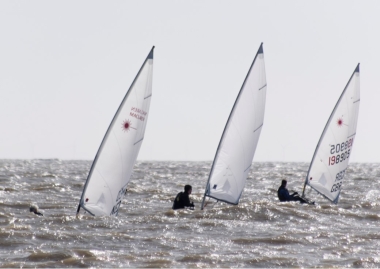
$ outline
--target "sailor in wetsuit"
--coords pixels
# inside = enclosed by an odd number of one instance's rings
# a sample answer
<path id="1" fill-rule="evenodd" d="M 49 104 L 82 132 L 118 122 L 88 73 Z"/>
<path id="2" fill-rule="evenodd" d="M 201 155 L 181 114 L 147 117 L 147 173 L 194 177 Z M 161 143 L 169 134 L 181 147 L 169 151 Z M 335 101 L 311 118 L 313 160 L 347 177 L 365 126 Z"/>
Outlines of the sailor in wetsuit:
<path id="1" fill-rule="evenodd" d="M 282 180 L 281 186 L 279 187 L 278 192 L 278 197 L 281 202 L 292 201 L 300 201 L 301 203 L 305 203 L 306 201 L 300 197 L 299 197 L 297 192 L 294 192 L 294 193 L 290 195 L 289 192 L 286 187 L 287 183 L 287 181 L 286 180 Z"/>
<path id="2" fill-rule="evenodd" d="M 186 185 L 184 188 L 184 192 L 182 192 L 178 193 L 175 199 L 173 204 L 172 209 L 176 210 L 177 209 L 182 209 L 186 207 L 190 207 L 190 208 L 194 209 L 194 205 L 191 201 L 190 203 L 189 195 L 190 195 L 192 191 L 192 187 L 190 185 Z"/>
<path id="3" fill-rule="evenodd" d="M 34 205 L 31 205 L 30 208 L 30 212 L 32 212 L 37 215 L 42 216 L 44 215 L 42 213 L 38 211 L 38 207 Z"/>

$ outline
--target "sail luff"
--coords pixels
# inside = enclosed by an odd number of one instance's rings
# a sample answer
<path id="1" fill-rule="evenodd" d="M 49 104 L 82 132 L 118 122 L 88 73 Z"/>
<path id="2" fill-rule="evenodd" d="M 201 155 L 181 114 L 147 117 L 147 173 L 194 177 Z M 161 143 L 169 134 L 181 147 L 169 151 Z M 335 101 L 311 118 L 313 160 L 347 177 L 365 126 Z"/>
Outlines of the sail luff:
<path id="1" fill-rule="evenodd" d="M 203 198 L 201 208 L 202 211 L 203 209 L 206 196 L 213 198 L 217 200 L 236 205 L 235 203 L 231 203 L 231 202 L 216 198 L 207 194 L 210 192 L 210 180 L 214 172 L 215 164 L 218 158 L 220 151 L 221 146 L 223 143 L 223 139 L 224 141 L 226 131 L 230 123 L 231 118 L 234 113 L 237 104 L 240 98 L 242 92 L 246 84 L 247 80 L 256 61 L 258 55 L 263 53 L 263 44 L 262 42 L 249 69 L 235 101 L 231 111 L 228 118 L 227 122 L 225 126 L 220 140 L 215 155 L 210 172 L 207 183 L 206 184 L 205 192 Z"/>
<path id="2" fill-rule="evenodd" d="M 98 159 L 103 149 L 103 147 L 109 135 L 111 130 L 115 123 L 115 120 L 118 116 L 131 91 L 131 90 L 135 84 L 143 68 L 149 59 L 153 59 L 153 53 L 155 46 L 153 46 L 145 60 L 141 66 L 138 72 L 128 90 L 118 108 L 103 138 L 96 155 L 92 164 L 87 178 L 84 186 L 80 200 L 78 205 L 77 214 L 79 213 L 81 207 L 83 208 L 92 215 L 95 215 L 89 209 L 85 208 L 84 204 L 83 203 L 84 194 L 85 194 L 92 175 L 95 167 L 98 161 Z"/>
<path id="3" fill-rule="evenodd" d="M 311 161 L 309 167 L 305 180 L 302 195 L 302 197 L 305 197 L 305 189 L 307 184 L 311 187 L 320 194 L 327 199 L 336 204 L 338 201 L 339 195 L 339 193 L 337 198 L 333 199 L 333 200 L 328 197 L 309 184 L 308 184 L 309 180 L 310 172 L 321 144 L 322 141 L 332 120 L 333 117 L 347 90 L 347 89 L 351 82 L 353 77 L 354 77 L 355 73 L 360 73 L 360 64 L 359 62 L 347 83 L 331 113 L 321 135 L 315 150 Z"/>

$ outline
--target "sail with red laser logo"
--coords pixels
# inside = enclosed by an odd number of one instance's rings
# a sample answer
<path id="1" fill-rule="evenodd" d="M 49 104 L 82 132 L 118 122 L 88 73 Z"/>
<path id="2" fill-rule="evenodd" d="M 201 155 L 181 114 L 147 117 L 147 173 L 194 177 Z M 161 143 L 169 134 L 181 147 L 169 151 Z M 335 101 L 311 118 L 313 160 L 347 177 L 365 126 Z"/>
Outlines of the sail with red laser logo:
<path id="1" fill-rule="evenodd" d="M 121 203 L 124 196 L 143 140 L 149 113 L 150 102 L 152 94 L 153 56 L 154 46 L 150 52 L 125 96 L 120 105 L 104 137 L 91 168 L 81 196 L 77 211 L 77 215 L 81 208 L 95 216 L 106 215 L 117 215 Z"/>
<path id="2" fill-rule="evenodd" d="M 342 93 L 329 118 L 318 143 L 310 165 L 308 173 L 305 182 L 302 196 L 305 197 L 305 187 L 308 185 L 333 203 L 338 203 L 343 181 L 348 165 L 355 139 L 358 119 L 360 100 L 360 80 L 359 63 Z"/>

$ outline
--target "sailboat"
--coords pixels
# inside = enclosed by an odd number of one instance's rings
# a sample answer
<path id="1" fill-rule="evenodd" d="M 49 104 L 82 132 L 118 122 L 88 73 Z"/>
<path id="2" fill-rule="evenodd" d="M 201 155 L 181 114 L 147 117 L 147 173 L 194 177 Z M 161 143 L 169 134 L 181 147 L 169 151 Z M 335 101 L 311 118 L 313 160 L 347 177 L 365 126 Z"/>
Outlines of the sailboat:
<path id="1" fill-rule="evenodd" d="M 317 145 L 305 180 L 302 197 L 305 197 L 305 189 L 307 185 L 332 202 L 337 204 L 339 199 L 345 174 L 346 173 L 353 146 L 356 133 L 358 118 L 360 99 L 360 80 L 359 63 L 350 78 L 335 106 L 328 120 Z"/>
<path id="2" fill-rule="evenodd" d="M 153 56 L 154 47 L 152 47 L 137 75 L 122 101 L 118 109 L 111 122 L 99 148 L 88 175 L 79 203 L 77 210 L 77 215 L 81 208 L 93 216 L 101 216 L 106 215 L 117 216 L 123 198 L 127 189 L 127 185 L 129 181 L 143 140 L 149 113 L 150 102 L 152 94 Z"/>
<path id="3" fill-rule="evenodd" d="M 201 209 L 204 210 L 206 197 L 212 198 L 230 204 L 237 205 L 242 194 L 248 174 L 252 165 L 254 155 L 258 142 L 263 124 L 265 108 L 266 92 L 267 87 L 264 60 L 263 44 L 261 44 L 246 77 L 235 102 L 223 132 L 211 169 L 206 186 L 202 202 Z"/>

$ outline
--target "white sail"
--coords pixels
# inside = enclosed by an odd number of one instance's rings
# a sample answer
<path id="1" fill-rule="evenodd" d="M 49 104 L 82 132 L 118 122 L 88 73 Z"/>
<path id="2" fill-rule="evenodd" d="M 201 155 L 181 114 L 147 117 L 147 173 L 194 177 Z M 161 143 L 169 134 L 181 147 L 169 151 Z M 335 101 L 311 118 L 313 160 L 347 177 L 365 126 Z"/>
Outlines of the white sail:
<path id="1" fill-rule="evenodd" d="M 355 138 L 358 118 L 360 99 L 360 86 L 359 63 L 356 68 L 339 99 L 326 125 L 316 149 L 312 160 L 309 169 L 305 182 L 305 187 L 307 184 L 331 201 L 337 203 L 339 198 L 344 176 L 346 172 L 351 154 Z"/>
<path id="2" fill-rule="evenodd" d="M 232 204 L 238 204 L 240 198 L 250 169 L 263 125 L 266 95 L 266 80 L 263 49 L 262 43 L 251 66 L 241 89 L 236 100 L 226 125 L 216 153 L 207 184 L 204 199 L 206 196 Z M 202 209 L 203 209 L 204 200 L 203 198 Z"/>
<path id="3" fill-rule="evenodd" d="M 81 207 L 91 214 L 96 216 L 103 215 L 117 215 L 120 205 L 125 193 L 127 184 L 129 182 L 136 159 L 143 140 L 149 113 L 149 109 L 152 92 L 153 54 L 154 47 L 153 47 L 124 98 L 115 115 L 108 129 L 95 158 L 87 179 L 78 208 L 78 213 Z"/>

